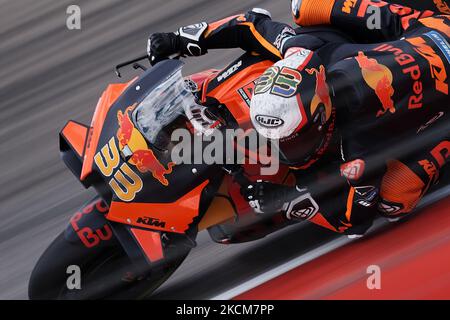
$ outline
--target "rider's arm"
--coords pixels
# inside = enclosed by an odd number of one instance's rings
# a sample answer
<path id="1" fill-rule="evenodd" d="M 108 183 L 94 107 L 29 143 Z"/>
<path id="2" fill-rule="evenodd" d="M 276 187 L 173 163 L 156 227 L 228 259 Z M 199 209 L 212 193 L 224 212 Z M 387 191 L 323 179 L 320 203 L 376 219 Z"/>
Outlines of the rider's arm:
<path id="1" fill-rule="evenodd" d="M 149 40 L 148 49 L 149 57 L 155 62 L 166 58 L 173 54 L 180 54 L 190 56 L 198 56 L 206 54 L 209 49 L 236 48 L 241 48 L 246 51 L 262 55 L 264 57 L 276 61 L 282 58 L 284 45 L 287 39 L 293 38 L 296 34 L 294 29 L 287 24 L 276 22 L 271 19 L 271 14 L 265 10 L 256 8 L 246 13 L 229 17 L 209 24 L 204 22 L 180 28 L 174 33 L 157 33 L 152 35 Z"/>
<path id="2" fill-rule="evenodd" d="M 190 56 L 198 56 L 206 54 L 210 49 L 240 48 L 248 52 L 253 52 L 273 61 L 281 60 L 287 48 L 300 46 L 307 49 L 314 50 L 323 45 L 323 41 L 316 37 L 306 34 L 297 35 L 294 29 L 286 24 L 273 21 L 269 12 L 262 9 L 255 8 L 247 13 L 229 17 L 209 24 L 205 22 L 183 27 L 174 33 L 156 33 L 149 38 L 148 53 L 153 64 L 174 54 L 180 54 Z"/>
<path id="3" fill-rule="evenodd" d="M 189 37 L 189 32 L 193 26 L 180 28 L 178 32 L 182 40 L 182 49 L 186 55 L 196 55 L 205 54 L 210 49 L 233 48 L 241 48 L 246 51 L 252 51 L 275 60 L 281 59 L 282 55 L 282 47 L 284 39 L 295 35 L 295 31 L 291 27 L 286 24 L 273 21 L 269 12 L 262 9 L 255 8 L 247 13 L 229 17 L 209 24 L 205 23 L 196 25 L 200 27 L 194 37 Z M 188 49 L 190 45 L 201 49 L 194 53 Z"/>
<path id="4" fill-rule="evenodd" d="M 358 38 L 364 39 L 369 42 L 383 41 L 387 41 L 401 38 L 406 30 L 413 26 L 417 20 L 434 15 L 435 13 L 429 10 L 421 11 L 402 6 L 381 1 L 361 0 L 303 0 L 295 2 L 298 4 L 292 6 L 294 19 L 297 24 L 302 26 L 323 25 L 331 25 L 343 30 Z"/>

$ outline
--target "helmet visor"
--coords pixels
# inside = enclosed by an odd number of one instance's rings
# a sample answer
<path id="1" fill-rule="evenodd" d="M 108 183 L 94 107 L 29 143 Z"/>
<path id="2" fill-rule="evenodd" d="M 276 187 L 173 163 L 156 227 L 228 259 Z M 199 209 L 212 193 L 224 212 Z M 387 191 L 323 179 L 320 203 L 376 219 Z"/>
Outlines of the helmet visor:
<path id="1" fill-rule="evenodd" d="M 321 125 L 320 121 L 318 121 L 298 132 L 286 138 L 279 140 L 278 147 L 280 162 L 295 167 L 300 167 L 306 164 L 314 158 L 319 150 L 323 145 L 325 140 L 325 134 L 321 131 L 325 129 Z"/>

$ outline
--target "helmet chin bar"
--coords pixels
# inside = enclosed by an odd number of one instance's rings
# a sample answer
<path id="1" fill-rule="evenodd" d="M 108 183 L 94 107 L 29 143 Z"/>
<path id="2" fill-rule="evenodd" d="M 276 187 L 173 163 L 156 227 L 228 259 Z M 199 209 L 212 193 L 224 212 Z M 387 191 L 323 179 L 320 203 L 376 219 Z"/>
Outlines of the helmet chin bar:
<path id="1" fill-rule="evenodd" d="M 281 150 L 279 150 L 280 154 L 280 162 L 291 167 L 292 169 L 297 170 L 303 170 L 307 169 L 320 159 L 327 150 L 330 144 L 334 134 L 336 115 L 335 109 L 334 108 L 331 117 L 326 129 L 327 131 L 313 153 L 302 161 L 298 161 L 297 163 L 292 163 L 294 162 L 288 160 Z"/>

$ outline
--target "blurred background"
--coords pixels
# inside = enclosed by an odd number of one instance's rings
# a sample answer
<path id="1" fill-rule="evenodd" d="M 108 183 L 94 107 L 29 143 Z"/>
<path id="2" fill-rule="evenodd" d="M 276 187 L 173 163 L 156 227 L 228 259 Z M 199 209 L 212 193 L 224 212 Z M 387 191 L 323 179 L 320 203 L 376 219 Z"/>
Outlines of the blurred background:
<path id="1" fill-rule="evenodd" d="M 93 196 L 92 190 L 86 191 L 59 159 L 58 133 L 69 118 L 89 125 L 98 98 L 109 83 L 125 81 L 135 75 L 132 71 L 124 71 L 122 80 L 116 78 L 112 68 L 120 62 L 145 53 L 148 35 L 158 31 L 175 31 L 178 27 L 201 21 L 211 21 L 258 7 L 268 9 L 275 19 L 290 23 L 290 1 L 230 0 L 224 1 L 202 0 L 89 0 L 84 1 L 52 0 L 0 0 L 0 137 L 1 170 L 0 179 L 0 299 L 27 299 L 27 285 L 30 273 L 39 256 L 50 243 L 66 226 L 69 218 L 78 207 Z M 182 298 L 206 298 L 222 291 L 271 266 L 282 262 L 316 244 L 314 239 L 326 240 L 327 231 L 317 231 L 313 237 L 290 230 L 269 239 L 250 244 L 226 247 L 213 244 L 205 233 L 199 236 L 198 246 L 169 282 L 160 289 L 159 297 Z M 185 74 L 212 67 L 224 67 L 240 54 L 240 50 L 223 50 L 210 53 L 206 57 L 188 59 Z M 66 27 L 67 7 L 74 4 L 81 8 L 81 30 L 70 30 Z M 292 242 L 302 243 L 298 246 L 291 246 Z"/>

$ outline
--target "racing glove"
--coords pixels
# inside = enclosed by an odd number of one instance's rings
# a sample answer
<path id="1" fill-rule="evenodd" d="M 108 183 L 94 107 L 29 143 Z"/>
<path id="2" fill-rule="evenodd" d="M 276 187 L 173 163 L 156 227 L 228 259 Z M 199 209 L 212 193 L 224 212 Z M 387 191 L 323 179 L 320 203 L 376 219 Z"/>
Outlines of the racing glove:
<path id="1" fill-rule="evenodd" d="M 312 218 L 318 211 L 319 207 L 312 197 L 310 193 L 306 188 L 294 187 L 260 181 L 241 187 L 241 193 L 257 214 L 265 214 L 282 212 L 288 219 L 299 219 L 304 220 Z"/>
<path id="2" fill-rule="evenodd" d="M 204 22 L 180 28 L 179 30 L 173 33 L 158 33 L 152 34 L 148 40 L 147 51 L 151 64 L 153 65 L 174 55 L 189 56 L 199 56 L 208 53 L 205 47 L 203 34 L 208 29 L 208 24 Z"/>
<path id="3" fill-rule="evenodd" d="M 148 38 L 147 52 L 150 62 L 153 65 L 163 60 L 168 58 L 170 56 L 180 52 L 180 38 L 174 33 L 156 33 L 151 35 L 149 39 Z"/>

